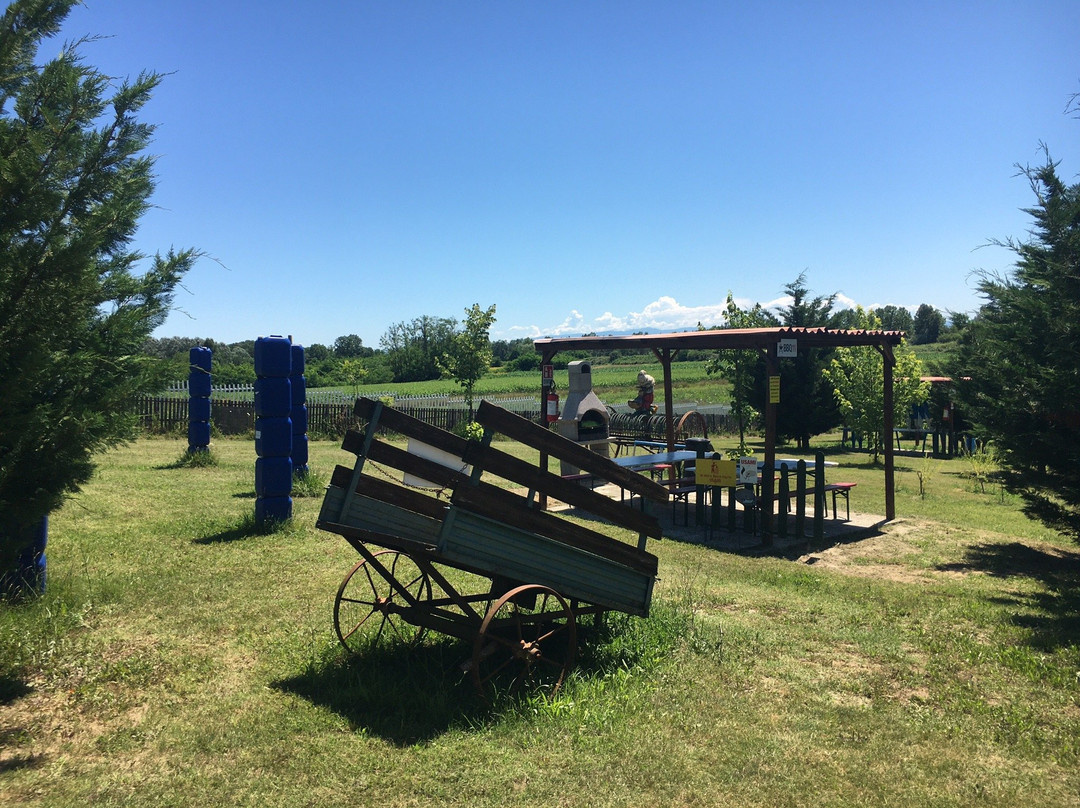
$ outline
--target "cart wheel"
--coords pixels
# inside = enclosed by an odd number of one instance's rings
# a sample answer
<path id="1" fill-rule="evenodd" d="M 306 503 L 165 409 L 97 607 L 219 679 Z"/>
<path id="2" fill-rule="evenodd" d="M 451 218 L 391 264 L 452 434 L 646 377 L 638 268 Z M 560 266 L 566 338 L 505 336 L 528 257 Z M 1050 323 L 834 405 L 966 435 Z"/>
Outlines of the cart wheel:
<path id="1" fill-rule="evenodd" d="M 408 603 L 399 591 L 394 588 L 381 572 L 365 559 L 356 564 L 343 580 L 336 595 L 334 607 L 334 625 L 338 638 L 347 651 L 354 654 L 371 641 L 378 642 L 385 633 L 408 643 L 417 642 L 424 633 L 424 628 L 413 625 L 405 620 L 401 612 L 408 607 Z M 406 555 L 390 550 L 382 550 L 372 554 L 390 575 L 417 601 L 430 600 L 432 591 L 428 576 Z M 365 627 L 378 626 L 372 640 L 370 632 L 361 631 Z"/>
<path id="2" fill-rule="evenodd" d="M 490 607 L 476 636 L 470 670 L 475 684 L 482 696 L 487 697 L 494 691 L 515 692 L 524 687 L 536 687 L 554 695 L 562 683 L 573 662 L 576 651 L 576 623 L 573 611 L 562 596 L 550 588 L 539 585 L 524 585 L 510 590 Z"/>

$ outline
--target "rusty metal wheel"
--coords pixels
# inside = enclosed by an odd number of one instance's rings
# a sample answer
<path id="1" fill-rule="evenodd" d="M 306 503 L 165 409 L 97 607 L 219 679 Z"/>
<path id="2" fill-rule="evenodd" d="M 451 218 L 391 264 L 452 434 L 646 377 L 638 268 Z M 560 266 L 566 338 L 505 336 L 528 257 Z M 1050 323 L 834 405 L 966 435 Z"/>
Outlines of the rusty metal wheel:
<path id="1" fill-rule="evenodd" d="M 334 602 L 334 628 L 341 643 L 350 653 L 355 653 L 368 643 L 380 641 L 384 635 L 409 643 L 418 641 L 425 630 L 409 622 L 405 617 L 417 607 L 410 603 L 399 590 L 392 586 L 386 576 L 365 559 L 356 564 L 341 583 Z M 428 575 L 406 555 L 390 550 L 382 550 L 373 554 L 376 561 L 409 595 L 416 605 L 420 605 L 431 598 L 432 590 Z"/>
<path id="2" fill-rule="evenodd" d="M 554 590 L 540 585 L 523 585 L 510 590 L 490 607 L 475 639 L 470 669 L 474 683 L 481 694 L 486 697 L 502 692 L 515 693 L 527 688 L 544 690 L 550 697 L 559 689 L 572 665 L 576 652 L 576 624 L 574 612 L 565 599 Z"/>

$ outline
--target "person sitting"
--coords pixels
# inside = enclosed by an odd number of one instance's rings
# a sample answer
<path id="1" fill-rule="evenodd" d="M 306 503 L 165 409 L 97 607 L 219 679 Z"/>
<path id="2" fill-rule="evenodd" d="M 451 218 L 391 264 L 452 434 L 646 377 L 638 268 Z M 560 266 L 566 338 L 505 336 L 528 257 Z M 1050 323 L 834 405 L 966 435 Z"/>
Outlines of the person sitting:
<path id="1" fill-rule="evenodd" d="M 656 408 L 653 404 L 655 379 L 642 369 L 637 375 L 638 394 L 636 398 L 628 401 L 628 406 L 634 411 L 631 415 L 648 415 L 656 412 Z"/>

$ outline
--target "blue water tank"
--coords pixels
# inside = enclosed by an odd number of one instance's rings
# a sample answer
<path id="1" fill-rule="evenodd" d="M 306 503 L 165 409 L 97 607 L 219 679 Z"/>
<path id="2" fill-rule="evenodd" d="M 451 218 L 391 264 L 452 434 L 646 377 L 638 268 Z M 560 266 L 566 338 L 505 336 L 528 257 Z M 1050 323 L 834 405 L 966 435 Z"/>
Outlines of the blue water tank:
<path id="1" fill-rule="evenodd" d="M 303 375 L 294 375 L 290 377 L 292 395 L 291 402 L 293 407 L 306 404 L 306 377 Z"/>
<path id="2" fill-rule="evenodd" d="M 260 337 L 256 340 L 254 348 L 254 365 L 256 376 L 262 376 L 287 377 L 292 375 L 291 365 L 292 347 L 288 338 L 279 336 L 270 336 L 268 337 Z"/>
<path id="3" fill-rule="evenodd" d="M 189 400 L 189 421 L 194 422 L 209 422 L 211 419 L 211 399 L 203 397 L 194 397 Z"/>
<path id="4" fill-rule="evenodd" d="M 287 377 L 260 377 L 255 380 L 254 387 L 254 405 L 256 417 L 280 417 L 289 416 L 293 405 L 291 389 L 292 385 L 291 380 Z"/>
<path id="5" fill-rule="evenodd" d="M 309 449 L 309 443 L 307 435 L 299 434 L 294 434 L 292 440 L 292 450 L 291 459 L 294 470 L 306 469 L 308 465 Z"/>
<path id="6" fill-rule="evenodd" d="M 189 396 L 194 397 L 209 398 L 211 394 L 211 377 L 210 373 L 201 369 L 192 369 L 188 378 Z"/>
<path id="7" fill-rule="evenodd" d="M 192 347 L 189 352 L 189 362 L 192 369 L 197 368 L 207 372 L 211 372 L 212 354 L 211 348 L 205 347 Z"/>
<path id="8" fill-rule="evenodd" d="M 295 406 L 291 409 L 290 416 L 293 426 L 293 435 L 305 435 L 308 430 L 308 410 L 305 404 L 299 406 Z"/>
<path id="9" fill-rule="evenodd" d="M 299 344 L 293 343 L 291 354 L 291 376 L 302 375 L 305 373 L 305 354 L 304 347 Z"/>
<path id="10" fill-rule="evenodd" d="M 0 535 L 0 540 L 13 542 L 23 548 L 15 559 L 12 567 L 5 569 L 0 567 L 0 596 L 17 596 L 28 593 L 44 593 L 46 584 L 46 573 L 47 565 L 45 553 L 48 533 L 48 515 L 37 523 L 23 528 L 16 529 L 13 536 Z"/>
<path id="11" fill-rule="evenodd" d="M 289 417 L 264 417 L 256 419 L 255 432 L 255 449 L 258 457 L 289 457 L 292 452 L 292 423 Z"/>
<path id="12" fill-rule="evenodd" d="M 290 457 L 261 457 L 256 460 L 255 467 L 255 485 L 257 498 L 288 496 L 291 492 L 293 471 L 293 463 Z"/>
<path id="13" fill-rule="evenodd" d="M 255 519 L 260 524 L 269 521 L 286 521 L 292 517 L 292 498 L 288 496 L 279 496 L 277 497 L 268 497 L 256 499 L 255 506 Z"/>
<path id="14" fill-rule="evenodd" d="M 207 447 L 210 443 L 211 431 L 210 424 L 205 421 L 191 421 L 188 425 L 188 436 L 189 450 L 197 448 Z"/>

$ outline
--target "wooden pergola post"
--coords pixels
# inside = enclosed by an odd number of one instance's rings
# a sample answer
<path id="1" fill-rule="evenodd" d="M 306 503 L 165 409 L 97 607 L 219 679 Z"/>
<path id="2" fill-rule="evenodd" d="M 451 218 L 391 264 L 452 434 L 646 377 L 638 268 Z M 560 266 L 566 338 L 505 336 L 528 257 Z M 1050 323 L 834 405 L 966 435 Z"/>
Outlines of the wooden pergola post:
<path id="1" fill-rule="evenodd" d="M 773 401 L 772 388 L 772 381 L 774 377 L 779 381 L 779 372 L 776 341 L 772 341 L 764 350 L 766 367 L 765 413 L 765 453 L 761 484 L 761 500 L 758 504 L 762 520 L 762 539 L 765 546 L 772 546 L 772 531 L 774 511 L 774 489 L 775 449 L 777 438 L 777 419 L 778 401 Z"/>
<path id="2" fill-rule="evenodd" d="M 885 447 L 884 455 L 885 465 L 885 517 L 888 522 L 896 518 L 895 497 L 895 491 L 894 432 L 895 426 L 894 410 L 894 369 L 896 362 L 891 346 L 886 344 L 879 347 L 883 360 L 884 379 L 883 398 L 884 433 Z"/>

